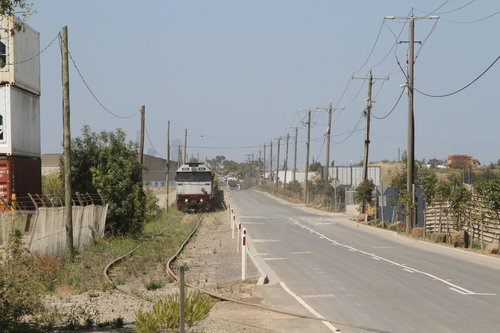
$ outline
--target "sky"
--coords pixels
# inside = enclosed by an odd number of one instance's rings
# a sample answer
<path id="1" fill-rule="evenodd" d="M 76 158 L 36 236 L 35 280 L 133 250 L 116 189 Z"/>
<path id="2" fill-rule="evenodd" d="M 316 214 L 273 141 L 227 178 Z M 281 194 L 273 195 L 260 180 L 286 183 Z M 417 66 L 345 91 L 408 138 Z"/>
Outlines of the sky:
<path id="1" fill-rule="evenodd" d="M 285 136 L 290 133 L 289 166 L 292 160 L 294 128 L 298 127 L 298 166 L 306 165 L 307 110 L 312 110 L 310 160 L 325 163 L 328 114 L 325 110 L 331 102 L 334 107 L 330 156 L 337 166 L 358 163 L 363 157 L 366 124 L 363 114 L 367 101 L 369 71 L 373 74 L 369 161 L 396 160 L 407 148 L 408 99 L 405 89 L 409 32 L 407 16 L 413 11 L 415 18 L 415 88 L 428 95 L 446 95 L 461 89 L 479 77 L 500 55 L 500 2 L 493 0 L 358 0 L 354 1 L 328 0 L 212 0 L 184 1 L 161 0 L 139 1 L 110 0 L 104 1 L 32 0 L 35 13 L 26 23 L 40 32 L 41 62 L 41 153 L 62 152 L 62 116 L 61 55 L 57 36 L 63 26 L 68 26 L 69 49 L 72 60 L 70 70 L 71 136 L 80 136 L 82 127 L 88 124 L 94 132 L 124 129 L 130 140 L 137 141 L 140 125 L 139 108 L 144 104 L 146 109 L 145 153 L 165 158 L 167 150 L 167 123 L 171 126 L 172 159 L 177 160 L 179 144 L 183 146 L 185 129 L 188 134 L 188 155 L 204 159 L 221 155 L 238 162 L 263 157 L 265 143 L 268 162 L 271 140 L 275 157 L 277 141 L 281 136 L 281 164 L 285 154 Z M 449 154 L 469 154 L 485 165 L 500 159 L 500 108 L 498 102 L 500 91 L 500 59 L 468 88 L 447 97 L 429 97 L 414 91 L 415 159 L 446 159 Z M 438 15 L 439 19 L 428 19 L 429 14 Z M 402 19 L 383 19 L 387 16 L 396 16 Z"/>

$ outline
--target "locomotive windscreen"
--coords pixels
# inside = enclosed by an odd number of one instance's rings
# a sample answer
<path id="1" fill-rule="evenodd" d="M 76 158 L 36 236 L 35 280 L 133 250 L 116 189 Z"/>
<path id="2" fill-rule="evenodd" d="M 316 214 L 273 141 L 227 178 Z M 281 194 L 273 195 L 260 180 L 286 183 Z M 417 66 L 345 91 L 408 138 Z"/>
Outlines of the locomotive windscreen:
<path id="1" fill-rule="evenodd" d="M 179 182 L 197 182 L 210 181 L 212 180 L 212 176 L 210 171 L 208 172 L 177 172 L 176 175 L 176 181 Z"/>

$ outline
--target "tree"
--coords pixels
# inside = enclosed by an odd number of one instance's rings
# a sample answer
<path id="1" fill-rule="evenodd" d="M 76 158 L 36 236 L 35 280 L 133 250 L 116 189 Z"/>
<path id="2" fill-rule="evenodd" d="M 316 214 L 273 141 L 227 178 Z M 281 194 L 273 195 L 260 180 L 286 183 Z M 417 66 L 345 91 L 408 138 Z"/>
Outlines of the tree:
<path id="1" fill-rule="evenodd" d="M 471 200 L 471 192 L 457 179 L 453 179 L 451 182 L 451 189 L 449 197 L 450 209 L 452 213 L 455 218 L 455 228 L 460 231 L 462 217 L 465 215 L 469 204 Z"/>
<path id="2" fill-rule="evenodd" d="M 361 213 L 365 211 L 363 205 L 369 205 L 373 204 L 373 192 L 375 188 L 375 185 L 372 180 L 363 180 L 356 188 L 356 193 L 355 191 L 354 197 L 355 201 L 360 204 Z"/>
<path id="3" fill-rule="evenodd" d="M 320 162 L 316 162 L 312 163 L 309 167 L 309 171 L 314 172 L 321 172 L 322 166 Z"/>
<path id="4" fill-rule="evenodd" d="M 102 131 L 99 135 L 91 131 L 89 126 L 85 126 L 82 130 L 82 138 L 76 138 L 72 140 L 72 186 L 75 191 L 94 193 L 98 193 L 103 196 L 109 205 L 106 227 L 106 231 L 113 234 L 133 233 L 141 230 L 147 214 L 145 210 L 146 200 L 142 185 L 142 169 L 137 159 L 137 145 L 131 142 L 126 143 L 126 134 L 121 128 L 113 132 Z"/>
<path id="5" fill-rule="evenodd" d="M 4 16 L 5 15 L 15 15 L 23 21 L 30 17 L 34 12 L 33 8 L 33 4 L 28 2 L 25 0 L 0 0 L 0 15 Z M 15 22 L 14 31 L 9 31 L 10 34 L 16 34 L 14 33 L 23 30 L 23 23 Z"/>

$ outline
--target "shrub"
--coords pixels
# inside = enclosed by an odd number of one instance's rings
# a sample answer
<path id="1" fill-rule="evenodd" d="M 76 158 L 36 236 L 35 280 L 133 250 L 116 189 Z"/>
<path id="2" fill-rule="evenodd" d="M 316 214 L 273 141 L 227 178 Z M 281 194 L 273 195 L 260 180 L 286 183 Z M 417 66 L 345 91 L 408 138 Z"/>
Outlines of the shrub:
<path id="1" fill-rule="evenodd" d="M 30 267 L 32 260 L 22 245 L 22 236 L 20 231 L 15 230 L 9 240 L 4 265 L 0 271 L 0 327 L 7 328 L 19 323 L 22 318 L 26 316 L 39 314 L 42 309 L 42 298 L 43 284 L 40 283 L 36 274 Z"/>
<path id="2" fill-rule="evenodd" d="M 180 296 L 178 294 L 168 296 L 165 300 L 160 300 L 154 303 L 152 311 L 146 312 L 139 310 L 136 313 L 136 319 L 135 330 L 139 333 L 143 333 L 156 332 L 160 330 L 170 330 L 179 328 L 180 314 Z M 205 318 L 208 314 L 213 305 L 213 301 L 202 293 L 197 291 L 188 295 L 185 300 L 185 323 L 188 327 Z"/>

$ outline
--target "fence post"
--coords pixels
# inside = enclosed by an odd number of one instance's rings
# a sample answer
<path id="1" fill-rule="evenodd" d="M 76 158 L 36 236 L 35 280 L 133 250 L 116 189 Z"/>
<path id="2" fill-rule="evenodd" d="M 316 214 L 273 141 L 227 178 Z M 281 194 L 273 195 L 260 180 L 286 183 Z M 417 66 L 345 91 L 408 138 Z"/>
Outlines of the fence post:
<path id="1" fill-rule="evenodd" d="M 241 223 L 238 223 L 237 240 L 237 253 L 239 253 L 240 244 L 241 234 Z"/>
<path id="2" fill-rule="evenodd" d="M 233 215 L 231 221 L 232 238 L 233 240 L 234 238 L 235 234 L 234 236 L 235 222 L 235 215 Z"/>
<path id="3" fill-rule="evenodd" d="M 184 273 L 185 269 L 184 265 L 181 265 L 180 268 L 180 314 L 179 331 L 180 333 L 184 333 L 185 332 L 184 325 L 184 320 L 185 300 L 185 286 Z"/>

